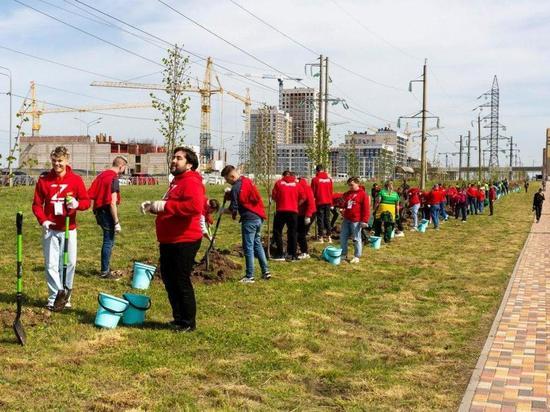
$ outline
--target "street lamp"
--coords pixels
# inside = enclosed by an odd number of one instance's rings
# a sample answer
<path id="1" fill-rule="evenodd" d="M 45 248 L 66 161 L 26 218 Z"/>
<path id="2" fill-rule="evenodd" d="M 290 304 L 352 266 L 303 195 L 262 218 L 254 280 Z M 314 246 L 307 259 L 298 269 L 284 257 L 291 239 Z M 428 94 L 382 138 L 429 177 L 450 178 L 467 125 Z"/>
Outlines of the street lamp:
<path id="1" fill-rule="evenodd" d="M 100 123 L 101 123 L 102 117 L 97 118 L 89 122 L 87 122 L 79 118 L 75 117 L 74 119 L 79 121 L 85 124 L 86 126 L 86 135 L 89 139 L 89 131 L 90 127 L 94 126 Z M 90 146 L 91 142 L 92 141 L 88 140 L 87 155 L 86 164 L 87 162 L 86 169 L 86 177 L 89 177 L 90 155 Z"/>
<path id="2" fill-rule="evenodd" d="M 1 74 L 9 78 L 9 91 L 8 93 L 10 98 L 9 109 L 9 142 L 8 157 L 11 156 L 12 144 L 12 73 L 10 69 L 0 65 L 0 69 L 4 70 L 8 72 L 8 74 L 0 73 Z M 8 167 L 9 185 L 12 186 L 11 167 L 12 162 L 8 158 Z"/>

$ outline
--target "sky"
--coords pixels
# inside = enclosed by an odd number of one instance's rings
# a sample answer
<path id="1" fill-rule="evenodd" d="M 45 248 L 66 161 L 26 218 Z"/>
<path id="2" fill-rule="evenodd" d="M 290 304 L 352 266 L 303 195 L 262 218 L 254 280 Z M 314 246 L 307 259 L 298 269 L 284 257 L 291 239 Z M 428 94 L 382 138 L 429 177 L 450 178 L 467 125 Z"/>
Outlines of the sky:
<path id="1" fill-rule="evenodd" d="M 428 159 L 445 162 L 444 152 L 458 153 L 458 138 L 470 131 L 477 138 L 476 107 L 486 102 L 480 95 L 490 90 L 495 74 L 500 87 L 500 122 L 507 127 L 502 134 L 515 138 L 522 164 L 530 165 L 541 163 L 546 128 L 550 126 L 550 94 L 548 70 L 550 63 L 550 2 L 543 0 L 500 0 L 474 1 L 424 0 L 417 2 L 402 0 L 282 0 L 278 1 L 250 0 L 161 0 L 200 25 L 195 24 L 157 0 L 1 0 L 0 5 L 0 66 L 11 69 L 13 85 L 13 113 L 19 109 L 32 81 L 37 82 L 37 98 L 50 108 L 52 104 L 72 107 L 91 106 L 116 103 L 143 103 L 151 101 L 147 91 L 93 87 L 89 84 L 95 80 L 129 80 L 150 83 L 161 83 L 161 62 L 169 43 L 176 43 L 191 51 L 189 72 L 194 86 L 204 77 L 205 62 L 201 58 L 212 56 L 215 72 L 223 88 L 241 95 L 249 88 L 254 108 L 264 102 L 276 106 L 278 97 L 276 79 L 261 79 L 262 75 L 283 75 L 304 79 L 299 82 L 287 80 L 284 87 L 315 86 L 318 81 L 304 66 L 315 62 L 319 54 L 329 57 L 330 97 L 345 99 L 350 109 L 338 105 L 330 107 L 329 120 L 333 144 L 341 143 L 347 131 L 364 131 L 389 126 L 395 129 L 398 116 L 412 116 L 421 110 L 422 83 L 413 83 L 413 93 L 408 91 L 409 81 L 421 78 L 423 63 L 427 59 L 427 109 L 435 116 L 439 116 L 441 129 L 428 138 Z M 83 113 L 51 114 L 43 115 L 41 135 L 71 135 L 87 133 L 85 124 L 101 117 L 100 123 L 90 126 L 90 134 L 105 133 L 117 140 L 153 140 L 161 144 L 162 138 L 153 119 L 158 116 L 153 108 Z M 229 150 L 234 163 L 243 127 L 242 103 L 227 94 L 212 96 L 212 142 L 215 147 L 222 144 Z M 6 70 L 0 68 L 0 152 L 5 159 L 9 137 L 9 80 Z M 189 144 L 199 144 L 200 97 L 191 93 L 190 108 L 186 122 L 185 141 Z M 114 20 L 109 15 L 153 35 L 156 39 Z M 419 138 L 413 138 L 412 155 L 419 153 Z M 30 57 L 34 56 L 81 69 L 77 70 Z M 409 119 L 408 124 L 409 130 L 419 129 L 416 121 Z M 500 165 L 508 164 L 507 154 L 500 153 Z M 449 154 L 449 162 L 457 166 L 458 156 Z M 503 139 L 500 146 L 508 152 L 509 142 Z M 476 164 L 477 153 L 472 151 L 472 164 Z M 234 73 L 252 75 L 244 79 Z M 26 133 L 30 134 L 30 124 L 25 124 Z M 14 130 L 18 119 L 13 115 Z"/>

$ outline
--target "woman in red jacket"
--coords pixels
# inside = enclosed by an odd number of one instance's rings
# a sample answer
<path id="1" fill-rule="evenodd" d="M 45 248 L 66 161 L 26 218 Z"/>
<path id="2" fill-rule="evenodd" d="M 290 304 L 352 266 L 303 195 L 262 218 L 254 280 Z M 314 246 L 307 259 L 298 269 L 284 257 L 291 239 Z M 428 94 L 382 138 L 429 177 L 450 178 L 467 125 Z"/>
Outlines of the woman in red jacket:
<path id="1" fill-rule="evenodd" d="M 358 263 L 362 253 L 362 245 L 361 228 L 367 228 L 370 214 L 370 204 L 369 199 L 364 190 L 361 190 L 359 184 L 359 178 L 355 177 L 350 177 L 347 182 L 349 189 L 343 196 L 344 201 L 343 220 L 340 236 L 342 255 L 347 259 L 348 239 L 352 238 L 354 246 L 354 256 L 349 262 L 353 264 Z"/>
<path id="2" fill-rule="evenodd" d="M 77 255 L 77 237 L 76 212 L 88 209 L 91 204 L 82 178 L 74 173 L 68 164 L 69 156 L 68 150 L 62 146 L 58 146 L 50 153 L 52 168 L 50 172 L 41 176 L 36 184 L 32 208 L 33 212 L 43 229 L 43 249 L 45 261 L 45 273 L 49 294 L 46 308 L 53 311 L 56 294 L 64 287 L 61 276 L 62 259 L 65 240 L 64 238 L 65 218 L 69 215 L 68 261 L 66 279 L 66 286 L 71 291 L 73 286 Z M 70 297 L 72 292 L 69 293 L 69 299 L 64 307 L 71 307 Z"/>

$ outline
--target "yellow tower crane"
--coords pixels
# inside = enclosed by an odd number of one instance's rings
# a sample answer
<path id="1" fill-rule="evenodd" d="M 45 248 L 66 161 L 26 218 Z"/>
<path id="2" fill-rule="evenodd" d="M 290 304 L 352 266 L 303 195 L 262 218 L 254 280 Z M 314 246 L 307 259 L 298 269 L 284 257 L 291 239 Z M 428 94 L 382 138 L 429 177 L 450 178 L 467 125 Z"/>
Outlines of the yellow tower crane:
<path id="1" fill-rule="evenodd" d="M 36 96 L 36 85 L 34 81 L 30 81 L 30 110 L 21 109 L 18 114 L 21 115 L 31 116 L 32 120 L 32 136 L 36 137 L 39 135 L 41 127 L 41 116 L 45 114 L 76 112 L 84 112 L 119 109 L 142 108 L 147 108 L 152 107 L 151 102 L 137 103 L 122 103 L 106 105 L 101 105 L 78 107 L 40 108 Z"/>
<path id="2" fill-rule="evenodd" d="M 208 56 L 204 78 L 202 86 L 181 88 L 183 89 L 179 91 L 188 92 L 199 93 L 201 97 L 201 113 L 200 136 L 200 146 L 201 164 L 205 165 L 212 160 L 213 152 L 211 144 L 211 95 L 224 92 L 223 91 L 217 76 L 215 76 L 218 87 L 214 88 L 212 84 L 212 59 Z M 163 84 L 124 82 L 100 81 L 93 81 L 90 86 L 109 87 L 150 90 L 166 90 L 166 86 Z"/>

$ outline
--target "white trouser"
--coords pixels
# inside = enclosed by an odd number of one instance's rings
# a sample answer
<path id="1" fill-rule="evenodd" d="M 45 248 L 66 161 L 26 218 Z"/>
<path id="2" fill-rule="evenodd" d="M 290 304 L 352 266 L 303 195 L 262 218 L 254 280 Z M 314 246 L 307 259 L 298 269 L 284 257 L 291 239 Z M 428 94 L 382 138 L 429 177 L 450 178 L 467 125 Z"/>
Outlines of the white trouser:
<path id="1" fill-rule="evenodd" d="M 49 293 L 48 300 L 48 305 L 53 305 L 58 291 L 63 288 L 63 260 L 64 238 L 64 231 L 45 230 L 43 238 L 43 250 L 45 261 L 45 275 Z M 69 289 L 72 289 L 75 270 L 77 257 L 77 231 L 74 229 L 69 231 L 68 256 L 68 260 L 66 280 L 66 284 Z"/>

